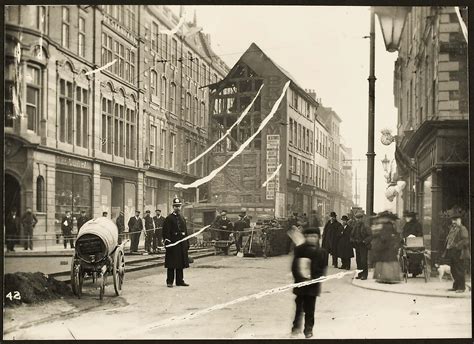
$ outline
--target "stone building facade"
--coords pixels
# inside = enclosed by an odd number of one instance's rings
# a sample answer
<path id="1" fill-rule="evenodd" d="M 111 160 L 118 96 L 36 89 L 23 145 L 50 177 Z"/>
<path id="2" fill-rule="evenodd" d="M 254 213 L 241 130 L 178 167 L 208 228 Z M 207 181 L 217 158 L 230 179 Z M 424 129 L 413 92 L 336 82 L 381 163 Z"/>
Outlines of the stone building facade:
<path id="1" fill-rule="evenodd" d="M 412 7 L 405 24 L 394 72 L 394 98 L 398 113 L 398 122 L 395 157 L 397 162 L 397 175 L 407 183 L 398 201 L 400 216 L 404 209 L 417 211 L 422 222 L 426 246 L 432 250 L 432 261 L 436 262 L 442 250 L 448 229 L 447 210 L 459 207 L 465 214 L 463 221 L 469 229 L 468 116 L 468 100 L 467 43 L 461 31 L 459 20 L 453 7 Z"/>
<path id="2" fill-rule="evenodd" d="M 76 217 L 82 209 L 94 218 L 106 211 L 114 220 L 121 209 L 127 218 L 136 210 L 154 209 L 161 206 L 166 214 L 171 198 L 176 195 L 192 197 L 172 188 L 173 183 L 194 180 L 203 172 L 198 169 L 187 172 L 179 162 L 186 158 L 185 141 L 188 136 L 199 150 L 207 145 L 208 135 L 206 130 L 198 130 L 195 122 L 187 120 L 192 113 L 205 124 L 208 111 L 207 90 L 203 91 L 199 87 L 225 77 L 228 68 L 212 51 L 208 37 L 197 28 L 197 23 L 185 23 L 182 35 L 166 35 L 159 32 L 177 25 L 179 18 L 163 6 L 137 6 L 125 5 L 87 6 L 83 5 L 49 6 L 17 5 L 6 7 L 5 26 L 5 200 L 5 212 L 15 206 L 20 213 L 30 206 L 40 219 L 34 235 L 54 237 L 60 230 L 60 220 L 66 210 L 71 210 Z M 194 105 L 185 102 L 187 93 L 194 97 Z M 112 62 L 109 67 L 98 72 L 90 72 Z M 151 72 L 157 77 L 151 82 Z"/>

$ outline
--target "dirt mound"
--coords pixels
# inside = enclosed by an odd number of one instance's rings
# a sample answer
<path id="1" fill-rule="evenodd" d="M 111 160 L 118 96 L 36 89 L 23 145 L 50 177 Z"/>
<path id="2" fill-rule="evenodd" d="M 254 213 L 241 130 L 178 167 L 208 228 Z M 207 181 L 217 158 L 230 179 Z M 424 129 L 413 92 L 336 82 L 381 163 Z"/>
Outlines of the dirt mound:
<path id="1" fill-rule="evenodd" d="M 70 286 L 64 282 L 59 281 L 40 272 L 30 273 L 19 272 L 12 274 L 6 274 L 4 278 L 4 300 L 6 306 L 13 305 L 18 305 L 22 303 L 35 303 L 47 300 L 57 299 L 64 296 L 72 296 L 72 292 Z"/>

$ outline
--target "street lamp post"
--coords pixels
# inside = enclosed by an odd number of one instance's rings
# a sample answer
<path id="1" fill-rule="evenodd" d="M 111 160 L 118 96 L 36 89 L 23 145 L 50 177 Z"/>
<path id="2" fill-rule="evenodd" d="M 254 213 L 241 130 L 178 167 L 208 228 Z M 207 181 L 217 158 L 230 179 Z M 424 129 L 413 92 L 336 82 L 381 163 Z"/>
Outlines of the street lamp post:
<path id="1" fill-rule="evenodd" d="M 368 142 L 367 163 L 367 186 L 366 209 L 368 215 L 373 214 L 374 192 L 374 161 L 375 157 L 374 146 L 375 105 L 375 14 L 378 15 L 387 51 L 393 52 L 398 50 L 407 14 L 411 11 L 411 7 L 382 7 L 371 7 L 370 22 L 370 72 L 368 80 L 369 82 L 369 96 L 368 119 Z"/>
<path id="2" fill-rule="evenodd" d="M 375 9 L 371 6 L 370 21 L 370 63 L 369 68 L 370 72 L 368 80 L 369 82 L 369 95 L 368 118 L 368 151 L 366 155 L 367 157 L 367 181 L 366 212 L 369 216 L 373 214 L 374 192 L 374 161 L 375 157 L 374 146 L 374 136 L 375 114 L 375 36 Z"/>

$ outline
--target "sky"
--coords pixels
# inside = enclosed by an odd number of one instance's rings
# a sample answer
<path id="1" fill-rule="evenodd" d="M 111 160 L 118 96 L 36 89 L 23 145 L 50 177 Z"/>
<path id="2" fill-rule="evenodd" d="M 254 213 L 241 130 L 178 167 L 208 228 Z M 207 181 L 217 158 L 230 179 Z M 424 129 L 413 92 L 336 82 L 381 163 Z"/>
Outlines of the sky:
<path id="1" fill-rule="evenodd" d="M 357 168 L 360 199 L 359 204 L 365 209 L 367 176 L 366 159 L 367 150 L 369 51 L 369 39 L 362 38 L 369 35 L 370 23 L 370 7 L 316 6 L 183 6 L 187 20 L 192 21 L 196 10 L 197 25 L 203 27 L 203 32 L 210 35 L 213 49 L 231 68 L 253 41 L 271 58 L 289 72 L 303 88 L 314 89 L 325 107 L 331 107 L 343 120 L 340 131 L 344 143 L 353 149 L 353 159 L 363 159 L 363 161 L 353 161 L 353 174 Z M 375 174 L 374 211 L 378 212 L 387 209 L 394 209 L 395 203 L 391 203 L 385 199 L 386 185 L 381 161 L 386 153 L 388 159 L 394 159 L 395 143 L 385 146 L 380 143 L 381 130 L 387 128 L 392 130 L 392 134 L 396 135 L 397 111 L 394 106 L 393 87 L 393 71 L 397 53 L 386 52 L 378 20 L 376 19 L 375 68 L 376 81 L 375 128 Z M 175 13 L 179 14 L 179 6 L 169 6 Z"/>

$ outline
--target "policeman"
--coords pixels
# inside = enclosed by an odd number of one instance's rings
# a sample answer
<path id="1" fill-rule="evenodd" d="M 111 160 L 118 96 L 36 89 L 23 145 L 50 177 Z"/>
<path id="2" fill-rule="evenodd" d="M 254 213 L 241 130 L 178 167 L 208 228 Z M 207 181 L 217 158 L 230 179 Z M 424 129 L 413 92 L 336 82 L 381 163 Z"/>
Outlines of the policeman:
<path id="1" fill-rule="evenodd" d="M 189 284 L 185 283 L 183 269 L 189 267 L 189 259 L 188 254 L 189 244 L 188 239 L 173 246 L 169 246 L 188 236 L 187 231 L 186 222 L 184 218 L 181 214 L 181 207 L 182 203 L 179 198 L 173 198 L 173 212 L 167 216 L 163 224 L 163 237 L 166 249 L 165 258 L 165 268 L 167 268 L 167 278 L 166 282 L 168 287 L 172 287 L 176 275 L 176 286 L 189 286 Z"/>

